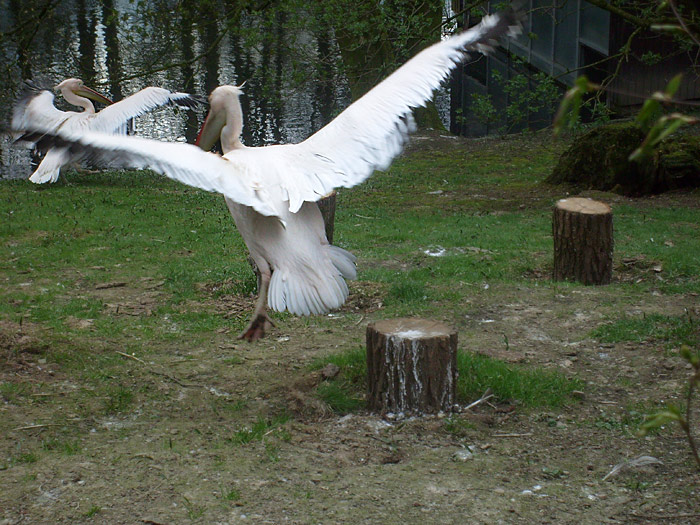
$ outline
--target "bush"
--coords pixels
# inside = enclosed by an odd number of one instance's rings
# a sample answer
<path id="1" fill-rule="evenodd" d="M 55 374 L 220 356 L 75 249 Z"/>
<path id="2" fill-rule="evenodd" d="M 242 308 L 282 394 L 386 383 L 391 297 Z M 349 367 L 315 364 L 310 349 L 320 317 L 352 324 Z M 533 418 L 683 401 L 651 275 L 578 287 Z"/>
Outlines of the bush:
<path id="1" fill-rule="evenodd" d="M 569 183 L 582 189 L 592 189 L 617 192 L 627 195 L 638 195 L 662 192 L 679 188 L 700 186 L 700 137 L 689 135 L 677 135 L 663 141 L 653 156 L 640 163 L 628 160 L 630 153 L 640 146 L 645 137 L 644 131 L 635 122 L 624 122 L 597 127 L 577 139 L 568 150 L 563 153 L 557 165 L 546 181 L 554 184 Z"/>

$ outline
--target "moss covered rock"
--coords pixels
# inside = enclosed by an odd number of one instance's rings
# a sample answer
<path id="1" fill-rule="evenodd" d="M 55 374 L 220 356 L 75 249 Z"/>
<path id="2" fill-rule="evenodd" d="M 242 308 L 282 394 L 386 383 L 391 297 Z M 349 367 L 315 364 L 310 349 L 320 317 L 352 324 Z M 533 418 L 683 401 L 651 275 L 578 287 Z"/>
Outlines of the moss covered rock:
<path id="1" fill-rule="evenodd" d="M 629 162 L 628 157 L 644 140 L 645 134 L 639 126 L 631 122 L 612 124 L 595 128 L 578 139 L 561 156 L 559 162 L 547 180 L 550 184 L 569 183 L 583 189 L 594 189 L 604 191 L 613 191 L 629 195 L 636 195 L 654 193 L 691 186 L 700 186 L 700 138 L 696 136 L 682 135 L 675 135 L 663 142 L 652 157 L 640 162 Z"/>

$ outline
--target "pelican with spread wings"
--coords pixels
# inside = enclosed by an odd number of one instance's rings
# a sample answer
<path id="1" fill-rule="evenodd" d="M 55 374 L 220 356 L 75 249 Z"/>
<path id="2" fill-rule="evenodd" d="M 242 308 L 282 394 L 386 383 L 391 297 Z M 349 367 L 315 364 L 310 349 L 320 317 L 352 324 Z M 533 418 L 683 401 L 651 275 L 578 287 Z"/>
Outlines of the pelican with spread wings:
<path id="1" fill-rule="evenodd" d="M 401 150 L 413 128 L 412 109 L 431 99 L 434 91 L 470 50 L 487 52 L 499 37 L 507 33 L 516 34 L 521 28 L 513 11 L 484 17 L 479 25 L 426 48 L 346 109 L 331 122 L 301 143 L 260 147 L 245 147 L 240 140 L 243 121 L 239 99 L 241 88 L 234 86 L 220 86 L 210 94 L 210 111 L 198 139 L 199 146 L 93 133 L 60 132 L 35 126 L 27 128 L 24 139 L 45 145 L 62 147 L 72 156 L 86 156 L 114 166 L 150 169 L 186 184 L 223 194 L 236 223 L 261 273 L 259 297 L 250 323 L 240 337 L 250 340 L 262 337 L 268 324 L 267 307 L 300 315 L 324 313 L 343 304 L 349 294 L 345 279 L 355 277 L 355 259 L 349 252 L 328 244 L 317 202 L 336 187 L 351 187 L 362 182 L 376 170 L 386 169 Z M 224 156 L 205 151 L 220 137 Z"/>
<path id="2" fill-rule="evenodd" d="M 180 107 L 192 109 L 199 103 L 190 94 L 173 92 L 160 87 L 148 87 L 116 103 L 98 92 L 84 85 L 82 80 L 75 78 L 69 78 L 56 85 L 54 90 L 60 93 L 67 102 L 82 109 L 82 111 L 61 111 L 55 107 L 53 92 L 39 88 L 30 82 L 26 82 L 26 93 L 15 107 L 12 124 L 13 129 L 42 129 L 53 132 L 80 133 L 91 131 L 114 134 L 124 132 L 128 121 L 133 118 L 165 105 L 176 105 Z M 71 160 L 64 148 L 52 148 L 47 151 L 45 156 L 29 179 L 35 183 L 57 182 L 61 167 Z M 92 100 L 108 105 L 97 113 Z"/>

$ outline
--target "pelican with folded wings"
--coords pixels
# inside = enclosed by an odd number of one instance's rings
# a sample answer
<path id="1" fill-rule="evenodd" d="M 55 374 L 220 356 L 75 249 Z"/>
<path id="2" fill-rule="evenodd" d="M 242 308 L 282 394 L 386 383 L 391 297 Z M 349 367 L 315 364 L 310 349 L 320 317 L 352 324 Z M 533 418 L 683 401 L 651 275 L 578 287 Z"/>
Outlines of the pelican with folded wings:
<path id="1" fill-rule="evenodd" d="M 199 103 L 189 94 L 171 92 L 167 89 L 156 87 L 148 87 L 116 103 L 98 92 L 84 85 L 82 80 L 75 78 L 69 78 L 56 85 L 54 90 L 60 93 L 67 102 L 82 109 L 82 111 L 61 111 L 54 106 L 54 95 L 48 90 L 43 90 L 26 81 L 26 94 L 15 107 L 12 124 L 13 129 L 43 129 L 53 132 L 81 133 L 89 130 L 110 134 L 123 132 L 128 121 L 133 118 L 165 105 L 173 104 L 182 107 L 192 109 Z M 29 180 L 35 183 L 57 182 L 61 167 L 71 160 L 64 148 L 50 148 Z M 92 100 L 108 105 L 103 110 L 96 112 Z"/>
<path id="2" fill-rule="evenodd" d="M 92 157 L 102 162 L 124 167 L 148 168 L 189 185 L 223 194 L 239 229 L 261 273 L 259 296 L 251 322 L 241 336 L 250 340 L 262 337 L 268 322 L 267 307 L 300 315 L 322 313 L 341 306 L 347 298 L 348 290 L 344 279 L 355 276 L 354 257 L 344 250 L 328 244 L 316 201 L 337 187 L 351 187 L 363 181 L 377 169 L 386 169 L 401 150 L 413 128 L 412 108 L 423 105 L 469 50 L 488 51 L 495 40 L 506 33 L 516 34 L 520 27 L 513 12 L 484 17 L 479 25 L 426 48 L 350 106 L 331 122 L 301 143 L 263 147 L 245 147 L 240 141 L 242 117 L 239 101 L 240 87 L 222 86 L 213 91 L 210 98 L 211 108 L 198 140 L 200 146 L 207 150 L 220 136 L 224 152 L 223 156 L 203 151 L 197 146 L 91 133 L 57 133 L 34 127 L 26 130 L 25 140 L 66 148 L 70 155 Z"/>

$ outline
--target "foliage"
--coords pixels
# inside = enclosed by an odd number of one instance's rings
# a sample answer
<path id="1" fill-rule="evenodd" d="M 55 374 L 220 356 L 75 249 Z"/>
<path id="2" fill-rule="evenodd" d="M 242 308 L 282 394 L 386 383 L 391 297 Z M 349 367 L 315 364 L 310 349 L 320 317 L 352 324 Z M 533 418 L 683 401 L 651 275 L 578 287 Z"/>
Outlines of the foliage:
<path id="1" fill-rule="evenodd" d="M 700 456 L 693 432 L 693 418 L 692 403 L 694 400 L 696 392 L 700 386 L 700 353 L 685 344 L 681 349 L 681 355 L 691 366 L 693 371 L 688 381 L 687 392 L 685 402 L 685 411 L 681 408 L 677 406 L 668 404 L 665 409 L 651 415 L 642 425 L 640 429 L 640 435 L 643 436 L 652 431 L 662 428 L 667 424 L 675 421 L 679 424 L 686 436 L 691 452 L 692 456 L 699 470 L 700 468 Z"/>
<path id="2" fill-rule="evenodd" d="M 652 340 L 664 342 L 670 345 L 700 345 L 700 334 L 697 330 L 696 321 L 688 314 L 684 316 L 669 316 L 658 314 L 630 317 L 626 316 L 611 323 L 602 325 L 594 329 L 591 334 L 602 342 L 615 343 L 624 341 L 637 342 Z"/>
<path id="3" fill-rule="evenodd" d="M 331 410 L 338 414 L 345 414 L 356 410 L 364 406 L 363 395 L 367 372 L 365 352 L 363 348 L 359 347 L 350 351 L 334 354 L 314 360 L 310 367 L 311 370 L 319 370 L 328 364 L 332 364 L 338 367 L 340 371 L 335 378 L 323 381 L 317 388 L 316 393 L 317 397 L 327 404 Z"/>
<path id="4" fill-rule="evenodd" d="M 458 352 L 457 358 L 459 374 L 457 388 L 458 400 L 463 403 L 478 397 L 490 388 L 496 398 L 502 401 L 517 401 L 529 407 L 544 406 L 557 407 L 571 401 L 571 392 L 582 389 L 581 381 L 569 379 L 559 372 L 537 368 L 527 368 L 509 364 L 497 359 L 471 352 Z"/>
<path id="5" fill-rule="evenodd" d="M 637 1 L 618 6 L 601 0 L 590 2 L 638 27 L 618 55 L 613 56 L 621 61 L 626 60 L 630 52 L 632 39 L 643 30 L 650 30 L 674 34 L 681 52 L 688 52 L 692 59 L 694 69 L 698 68 L 696 51 L 700 48 L 700 13 L 695 5 L 683 2 L 678 5 L 672 0 L 666 0 L 656 3 Z M 683 103 L 673 98 L 680 85 L 683 76 L 679 74 L 670 80 L 664 91 L 659 91 L 650 95 L 637 115 L 637 121 L 647 135 L 640 146 L 630 153 L 629 160 L 641 163 L 648 161 L 662 141 L 684 125 L 700 123 L 699 118 L 673 111 L 668 114 L 662 114 L 666 108 Z M 554 122 L 554 130 L 558 133 L 564 128 L 576 122 L 580 111 L 582 98 L 589 93 L 595 92 L 600 93 L 604 92 L 614 76 L 613 73 L 600 86 L 589 82 L 585 75 L 580 76 L 573 87 L 568 91 L 561 103 Z M 643 63 L 651 65 L 664 58 L 656 53 L 649 52 L 640 57 Z M 675 23 L 667 23 L 669 16 Z"/>
<path id="6" fill-rule="evenodd" d="M 484 393 L 487 389 L 491 390 L 496 398 L 503 401 L 509 400 L 519 402 L 528 407 L 544 406 L 557 407 L 571 400 L 570 393 L 582 387 L 579 381 L 568 379 L 558 372 L 510 365 L 502 361 L 478 354 L 459 351 L 457 357 L 458 373 L 457 394 L 458 402 L 465 404 Z M 322 382 L 317 391 L 318 397 L 328 404 L 335 413 L 344 414 L 358 409 L 364 406 L 363 395 L 366 383 L 366 357 L 363 348 L 354 351 L 331 355 L 315 362 L 312 368 L 316 370 L 329 363 L 336 364 L 342 370 L 336 379 Z"/>
<path id="7" fill-rule="evenodd" d="M 578 188 L 611 191 L 627 195 L 641 195 L 700 186 L 700 138 L 692 134 L 676 134 L 651 147 L 649 136 L 637 122 L 620 121 L 606 125 L 594 127 L 579 137 L 562 155 L 547 181 L 554 184 L 569 183 Z M 632 160 L 642 147 L 648 149 L 646 160 L 642 162 Z"/>
<path id="8" fill-rule="evenodd" d="M 554 79 L 545 73 L 539 72 L 529 76 L 523 73 L 517 74 L 506 80 L 499 71 L 494 71 L 492 75 L 494 80 L 506 94 L 508 98 L 508 104 L 503 115 L 495 106 L 491 96 L 475 93 L 471 93 L 471 109 L 477 119 L 486 125 L 499 120 L 505 121 L 498 129 L 499 134 L 505 135 L 525 124 L 526 129 L 531 116 L 541 111 L 551 114 L 560 98 L 560 89 Z"/>

